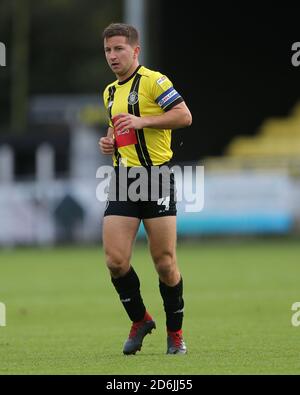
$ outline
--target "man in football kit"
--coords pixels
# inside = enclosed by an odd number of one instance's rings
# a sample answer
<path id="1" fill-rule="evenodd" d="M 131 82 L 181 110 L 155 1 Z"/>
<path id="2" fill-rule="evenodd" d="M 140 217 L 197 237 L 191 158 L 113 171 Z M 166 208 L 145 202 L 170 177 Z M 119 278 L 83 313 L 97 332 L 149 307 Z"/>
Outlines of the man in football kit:
<path id="1" fill-rule="evenodd" d="M 102 153 L 113 156 L 114 171 L 112 178 L 119 187 L 121 171 L 142 168 L 147 170 L 166 166 L 172 157 L 171 142 L 171 129 L 182 128 L 191 125 L 192 116 L 183 99 L 166 76 L 140 65 L 138 60 L 140 49 L 138 32 L 133 26 L 120 23 L 115 23 L 108 26 L 103 33 L 105 55 L 109 66 L 118 79 L 106 87 L 103 94 L 104 104 L 108 111 L 110 121 L 106 137 L 100 138 L 99 145 Z M 131 329 L 123 350 L 123 354 L 134 354 L 141 349 L 144 337 L 155 328 L 155 323 L 145 306 L 141 295 L 139 277 L 130 263 L 131 253 L 139 226 L 142 219 L 148 238 L 150 251 L 159 279 L 159 288 L 166 314 L 167 354 L 185 354 L 187 350 L 183 339 L 182 328 L 184 303 L 183 296 L 183 281 L 176 260 L 176 209 L 174 175 L 170 170 L 170 188 L 167 196 L 161 196 L 155 201 L 151 199 L 134 201 L 128 195 L 122 200 L 117 192 L 113 197 L 112 187 L 109 191 L 108 202 L 104 215 L 103 228 L 103 243 L 106 259 L 112 282 L 132 323 Z M 151 189 L 151 177 L 149 177 L 149 189 Z M 128 188 L 133 179 L 128 179 Z"/>

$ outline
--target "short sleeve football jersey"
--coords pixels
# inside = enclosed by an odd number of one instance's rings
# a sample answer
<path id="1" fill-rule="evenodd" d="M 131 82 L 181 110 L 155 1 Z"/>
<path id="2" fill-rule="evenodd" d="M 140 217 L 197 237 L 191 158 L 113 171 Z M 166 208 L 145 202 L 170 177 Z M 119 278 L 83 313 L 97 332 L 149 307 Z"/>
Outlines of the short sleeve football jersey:
<path id="1" fill-rule="evenodd" d="M 109 124 L 112 128 L 112 118 L 119 113 L 129 113 L 138 116 L 152 116 L 159 115 L 169 110 L 179 103 L 183 102 L 183 99 L 173 86 L 172 82 L 167 77 L 156 71 L 150 70 L 140 65 L 133 75 L 126 80 L 121 82 L 117 81 L 107 86 L 103 94 L 104 104 L 108 112 L 109 120 Z M 144 128 L 146 129 L 136 130 L 137 143 L 118 148 L 113 155 L 114 166 L 118 166 L 122 164 L 129 167 L 140 166 L 146 166 L 160 165 L 167 162 L 171 159 L 173 154 L 171 148 L 171 130 L 167 129 L 156 129 Z"/>

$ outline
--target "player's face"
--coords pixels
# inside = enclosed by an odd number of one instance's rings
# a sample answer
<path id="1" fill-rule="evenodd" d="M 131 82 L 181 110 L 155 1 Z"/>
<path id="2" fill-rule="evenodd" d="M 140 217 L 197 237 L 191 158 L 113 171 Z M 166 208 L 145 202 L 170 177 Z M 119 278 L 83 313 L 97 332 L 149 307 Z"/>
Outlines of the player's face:
<path id="1" fill-rule="evenodd" d="M 138 65 L 138 55 L 140 50 L 139 46 L 131 46 L 128 42 L 127 38 L 122 36 L 113 36 L 115 37 L 108 38 L 104 40 L 104 47 L 105 51 L 106 59 L 110 67 L 119 79 L 123 80 L 130 76 L 135 70 Z"/>

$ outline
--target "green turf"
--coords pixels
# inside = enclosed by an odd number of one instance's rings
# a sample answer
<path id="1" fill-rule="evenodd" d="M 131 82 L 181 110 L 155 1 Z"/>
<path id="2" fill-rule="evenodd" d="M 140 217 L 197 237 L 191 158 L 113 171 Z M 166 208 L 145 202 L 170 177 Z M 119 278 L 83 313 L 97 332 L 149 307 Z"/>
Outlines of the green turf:
<path id="1" fill-rule="evenodd" d="M 291 326 L 292 304 L 300 299 L 300 243 L 293 241 L 274 241 L 224 242 L 202 242 L 178 245 L 178 257 L 184 279 L 186 304 L 184 330 L 189 353 L 184 356 L 165 356 L 166 347 L 165 320 L 158 288 L 158 281 L 145 245 L 137 245 L 133 257 L 133 264 L 140 276 L 144 301 L 157 322 L 157 330 L 146 338 L 141 352 L 134 356 L 122 356 L 122 345 L 129 332 L 129 323 L 110 282 L 100 248 L 66 248 L 50 250 L 34 250 L 0 251 L 0 301 L 7 305 L 7 327 L 0 327 L 0 374 L 300 374 L 300 327 Z"/>

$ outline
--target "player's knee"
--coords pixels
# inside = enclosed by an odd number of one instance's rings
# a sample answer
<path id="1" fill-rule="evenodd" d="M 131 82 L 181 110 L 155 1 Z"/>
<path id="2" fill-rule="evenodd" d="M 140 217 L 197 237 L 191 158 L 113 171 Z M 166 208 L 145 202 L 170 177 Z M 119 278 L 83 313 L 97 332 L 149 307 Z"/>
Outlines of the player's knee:
<path id="1" fill-rule="evenodd" d="M 174 253 L 170 251 L 166 251 L 164 252 L 153 256 L 154 264 L 155 262 L 156 269 L 159 274 L 164 277 L 169 275 L 170 274 L 174 271 L 176 262 L 176 258 Z"/>
<path id="2" fill-rule="evenodd" d="M 106 263 L 107 267 L 112 275 L 116 277 L 122 276 L 128 269 L 129 265 L 129 258 L 126 257 L 121 254 L 115 253 L 117 252 L 111 252 L 113 253 L 106 252 Z"/>

